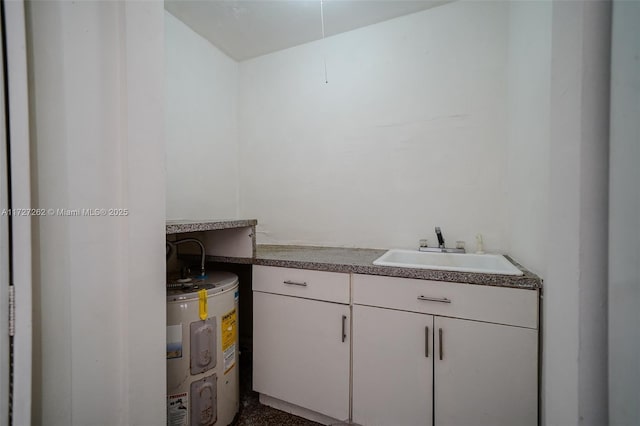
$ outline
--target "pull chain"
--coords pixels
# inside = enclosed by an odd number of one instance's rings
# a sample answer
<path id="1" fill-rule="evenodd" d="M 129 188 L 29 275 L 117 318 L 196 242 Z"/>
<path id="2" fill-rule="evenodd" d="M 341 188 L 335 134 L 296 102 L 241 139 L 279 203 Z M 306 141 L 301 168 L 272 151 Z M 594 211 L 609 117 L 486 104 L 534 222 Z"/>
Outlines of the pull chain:
<path id="1" fill-rule="evenodd" d="M 327 70 L 326 56 L 325 35 L 324 15 L 323 8 L 323 0 L 320 0 L 320 15 L 321 19 L 322 39 L 323 61 L 324 65 L 324 69 L 325 83 L 328 83 Z"/>

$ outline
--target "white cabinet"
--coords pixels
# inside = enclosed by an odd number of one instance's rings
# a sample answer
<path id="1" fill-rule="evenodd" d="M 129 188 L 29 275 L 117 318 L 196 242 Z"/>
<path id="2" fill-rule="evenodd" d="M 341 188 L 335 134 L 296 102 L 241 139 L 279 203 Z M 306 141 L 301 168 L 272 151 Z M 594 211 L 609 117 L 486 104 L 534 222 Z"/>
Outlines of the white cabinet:
<path id="1" fill-rule="evenodd" d="M 416 426 L 517 425 L 537 425 L 537 380 L 538 330 L 522 325 L 537 325 L 537 291 L 433 282 L 418 280 L 353 275 L 353 422 L 369 426 L 379 425 Z M 497 319 L 505 324 L 488 323 L 485 318 Z M 477 293 L 488 289 L 487 295 Z"/>
<path id="2" fill-rule="evenodd" d="M 368 426 L 537 426 L 538 364 L 538 291 L 411 279 L 327 272 L 260 266 L 254 266 L 253 282 L 254 360 L 253 380 L 254 390 L 260 392 L 262 402 L 326 424 L 350 418 L 354 423 Z"/>
<path id="3" fill-rule="evenodd" d="M 433 316 L 408 312 L 364 306 L 353 306 L 353 419 L 355 423 L 370 426 L 406 426 L 421 425 L 426 426 L 432 424 L 432 395 L 434 350 L 433 341 Z"/>
<path id="4" fill-rule="evenodd" d="M 350 338 L 349 275 L 282 268 L 255 266 L 253 284 L 253 389 L 264 396 L 335 419 L 344 420 L 349 419 Z M 323 280 L 326 285 L 334 288 L 335 294 L 346 295 L 346 304 L 310 299 L 324 295 Z M 295 414 L 309 416 L 305 413 L 292 410 Z"/>
<path id="5" fill-rule="evenodd" d="M 340 273 L 265 266 L 253 266 L 253 282 L 252 287 L 253 291 L 257 291 L 298 297 L 344 304 L 350 304 L 349 274 Z"/>
<path id="6" fill-rule="evenodd" d="M 519 326 L 529 328 L 538 328 L 538 296 L 536 291 L 511 288 L 425 280 L 354 274 L 352 279 L 353 283 L 353 304 L 373 306 L 451 317 L 470 319 L 479 321 Z"/>
<path id="7" fill-rule="evenodd" d="M 435 366 L 434 370 L 435 426 L 459 426 L 463 425 L 488 426 L 537 425 L 537 330 L 496 324 L 441 317 L 435 317 Z"/>

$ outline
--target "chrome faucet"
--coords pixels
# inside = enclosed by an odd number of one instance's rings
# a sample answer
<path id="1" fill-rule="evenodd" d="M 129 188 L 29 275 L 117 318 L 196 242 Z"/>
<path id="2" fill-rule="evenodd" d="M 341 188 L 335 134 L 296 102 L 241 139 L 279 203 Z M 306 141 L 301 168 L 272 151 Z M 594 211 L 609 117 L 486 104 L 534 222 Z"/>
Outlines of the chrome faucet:
<path id="1" fill-rule="evenodd" d="M 440 227 L 435 227 L 435 231 L 438 241 L 438 247 L 430 247 L 426 246 L 426 240 L 424 240 L 424 246 L 421 242 L 419 249 L 419 251 L 428 252 L 453 253 L 465 253 L 464 246 L 463 248 L 464 243 L 462 243 L 462 246 L 454 248 L 445 248 L 445 241 L 441 231 Z"/>
<path id="2" fill-rule="evenodd" d="M 435 232 L 438 240 L 439 246 L 439 248 L 443 249 L 445 248 L 445 244 L 444 239 L 442 235 L 440 227 L 435 227 Z"/>

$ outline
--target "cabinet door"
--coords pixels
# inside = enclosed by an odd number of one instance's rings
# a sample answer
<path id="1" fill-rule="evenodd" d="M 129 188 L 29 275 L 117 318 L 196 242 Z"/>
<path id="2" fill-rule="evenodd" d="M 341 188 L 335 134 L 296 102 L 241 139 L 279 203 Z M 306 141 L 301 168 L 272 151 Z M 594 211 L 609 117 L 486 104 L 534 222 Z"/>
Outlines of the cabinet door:
<path id="1" fill-rule="evenodd" d="M 434 355 L 433 336 L 433 316 L 393 310 L 353 305 L 353 422 L 368 426 L 426 426 L 432 424 L 432 380 Z"/>
<path id="2" fill-rule="evenodd" d="M 434 399 L 435 425 L 440 426 L 490 426 L 537 425 L 537 331 L 532 329 L 448 318 L 435 317 L 435 338 Z"/>
<path id="3" fill-rule="evenodd" d="M 350 318 L 349 306 L 345 305 L 266 293 L 253 292 L 253 387 L 256 391 L 343 421 L 349 417 Z"/>

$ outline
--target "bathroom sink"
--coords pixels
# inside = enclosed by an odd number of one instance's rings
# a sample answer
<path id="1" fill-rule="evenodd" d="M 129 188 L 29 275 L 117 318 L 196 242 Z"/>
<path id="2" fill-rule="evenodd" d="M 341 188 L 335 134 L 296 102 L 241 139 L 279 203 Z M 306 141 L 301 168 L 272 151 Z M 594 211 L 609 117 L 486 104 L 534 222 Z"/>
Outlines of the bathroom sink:
<path id="1" fill-rule="evenodd" d="M 442 253 L 422 252 L 414 250 L 404 250 L 394 249 L 388 251 L 373 262 L 373 265 L 412 268 L 468 272 L 507 275 L 517 276 L 524 274 L 503 256 L 494 254 L 458 254 Z"/>

